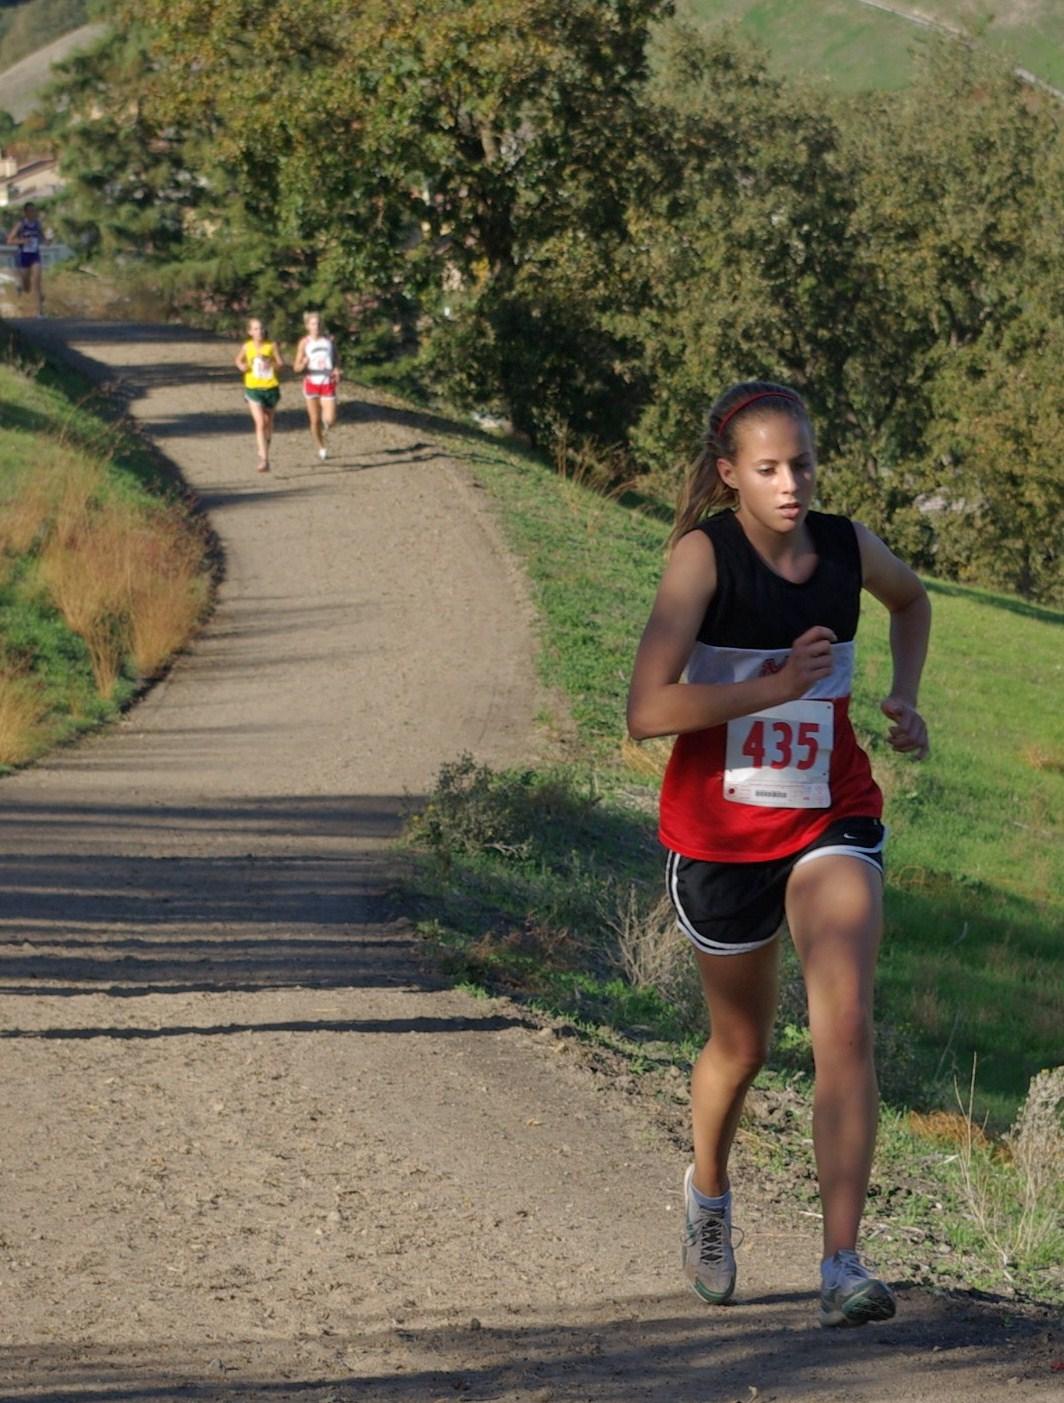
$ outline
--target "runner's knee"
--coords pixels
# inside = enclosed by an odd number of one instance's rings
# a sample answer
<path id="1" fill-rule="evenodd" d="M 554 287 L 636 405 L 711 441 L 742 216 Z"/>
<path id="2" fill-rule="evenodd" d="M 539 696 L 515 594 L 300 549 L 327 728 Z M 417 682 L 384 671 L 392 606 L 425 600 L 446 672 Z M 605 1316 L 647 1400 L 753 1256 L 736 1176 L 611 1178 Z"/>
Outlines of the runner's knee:
<path id="1" fill-rule="evenodd" d="M 737 1084 L 752 1081 L 764 1064 L 768 1053 L 768 1036 L 752 1029 L 748 1034 L 723 1036 L 717 1033 L 712 1034 L 708 1046 L 710 1059 L 719 1067 L 726 1068 L 728 1074 Z"/>
<path id="2" fill-rule="evenodd" d="M 871 1060 L 874 1052 L 874 1030 L 871 1010 L 861 1001 L 856 999 L 810 1020 L 814 1059 L 819 1074 Z"/>

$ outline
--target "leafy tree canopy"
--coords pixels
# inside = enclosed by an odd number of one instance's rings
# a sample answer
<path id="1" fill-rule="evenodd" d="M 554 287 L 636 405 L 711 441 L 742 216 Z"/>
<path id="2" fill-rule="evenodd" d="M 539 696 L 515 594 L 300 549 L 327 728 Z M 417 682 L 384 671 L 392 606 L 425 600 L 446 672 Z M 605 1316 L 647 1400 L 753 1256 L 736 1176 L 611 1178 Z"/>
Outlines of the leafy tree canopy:
<path id="1" fill-rule="evenodd" d="M 766 375 L 791 381 L 808 399 L 819 427 L 825 505 L 861 516 L 924 567 L 1052 599 L 1064 592 L 1059 551 L 1030 529 L 1031 514 L 1059 519 L 1062 481 L 1046 432 L 1064 413 L 1054 362 L 1064 344 L 1064 249 L 1057 233 L 1064 185 L 1061 109 L 970 48 L 948 42 L 929 46 L 925 75 L 907 92 L 846 101 L 771 75 L 761 57 L 732 38 L 708 38 L 673 21 L 666 0 L 318 0 L 312 27 L 296 0 L 120 0 L 116 33 L 92 54 L 70 62 L 52 95 L 50 119 L 70 182 L 62 216 L 82 248 L 153 259 L 180 306 L 223 318 L 254 306 L 284 321 L 312 302 L 349 333 L 379 317 L 418 347 L 423 371 L 456 404 L 499 407 L 540 443 L 594 442 L 611 448 L 610 459 L 672 479 L 698 437 L 706 405 L 728 380 Z"/>

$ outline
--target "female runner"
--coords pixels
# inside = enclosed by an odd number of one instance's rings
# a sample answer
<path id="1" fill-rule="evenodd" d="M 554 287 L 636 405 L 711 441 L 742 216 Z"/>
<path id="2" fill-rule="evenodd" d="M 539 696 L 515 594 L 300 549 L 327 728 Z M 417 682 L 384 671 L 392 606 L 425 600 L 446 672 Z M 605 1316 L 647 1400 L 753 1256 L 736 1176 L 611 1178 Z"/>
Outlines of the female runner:
<path id="1" fill-rule="evenodd" d="M 725 1303 L 735 1290 L 728 1158 L 745 1095 L 766 1055 L 777 999 L 777 932 L 785 916 L 805 975 L 815 1067 L 813 1130 L 824 1226 L 820 1323 L 855 1326 L 894 1315 L 894 1297 L 855 1252 L 877 1128 L 878 1092 L 873 1059 L 872 982 L 882 923 L 883 847 L 882 798 L 848 716 L 861 588 L 868 590 L 890 613 L 893 683 L 883 703 L 892 748 L 921 760 L 928 755 L 927 727 L 915 707 L 930 628 L 930 604 L 918 577 L 861 523 L 811 510 L 817 480 L 813 431 L 802 399 L 785 386 L 755 380 L 730 388 L 712 407 L 704 448 L 691 471 L 672 537 L 673 548 L 635 663 L 627 716 L 632 737 L 677 736 L 660 794 L 660 838 L 668 850 L 667 883 L 680 926 L 695 947 L 712 1030 L 691 1077 L 694 1160 L 685 1177 L 684 1271 L 693 1290 L 706 1302 Z"/>
<path id="2" fill-rule="evenodd" d="M 269 455 L 276 409 L 280 396 L 278 372 L 285 364 L 279 348 L 274 342 L 267 339 L 265 325 L 260 318 L 250 318 L 247 324 L 248 338 L 235 359 L 236 366 L 244 375 L 244 394 L 254 423 L 258 453 L 257 471 L 264 474 L 270 470 Z"/>
<path id="3" fill-rule="evenodd" d="M 320 312 L 307 312 L 304 318 L 306 333 L 299 343 L 293 366 L 294 372 L 304 374 L 303 389 L 311 433 L 321 462 L 327 459 L 325 433 L 335 425 L 337 412 L 337 389 L 342 373 L 337 363 L 335 344 L 332 338 L 324 332 Z"/>

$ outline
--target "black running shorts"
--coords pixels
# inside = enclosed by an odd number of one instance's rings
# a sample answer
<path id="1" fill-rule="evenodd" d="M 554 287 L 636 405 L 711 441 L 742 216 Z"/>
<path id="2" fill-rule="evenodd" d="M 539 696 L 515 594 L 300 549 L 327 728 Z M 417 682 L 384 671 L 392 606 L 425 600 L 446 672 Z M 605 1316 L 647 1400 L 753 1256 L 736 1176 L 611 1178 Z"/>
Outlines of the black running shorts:
<path id="1" fill-rule="evenodd" d="M 772 941 L 784 919 L 786 887 L 790 874 L 798 864 L 828 855 L 850 855 L 883 871 L 883 851 L 887 830 L 877 818 L 851 818 L 835 822 L 809 845 L 786 857 L 764 862 L 734 863 L 704 861 L 669 852 L 666 864 L 667 890 L 677 914 L 679 927 L 701 952 L 722 955 L 745 953 Z"/>

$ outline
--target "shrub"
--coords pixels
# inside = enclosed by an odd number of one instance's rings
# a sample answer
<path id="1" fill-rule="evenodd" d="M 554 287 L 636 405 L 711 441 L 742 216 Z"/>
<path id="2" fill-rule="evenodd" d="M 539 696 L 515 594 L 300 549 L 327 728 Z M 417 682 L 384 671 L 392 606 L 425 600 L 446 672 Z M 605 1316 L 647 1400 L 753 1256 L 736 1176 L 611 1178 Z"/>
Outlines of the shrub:
<path id="1" fill-rule="evenodd" d="M 522 862 L 532 855 L 538 836 L 548 824 L 582 822 L 598 801 L 592 792 L 581 793 L 567 776 L 531 772 L 497 772 L 467 754 L 441 767 L 436 787 L 424 808 L 410 819 L 407 832 L 414 842 L 425 845 L 445 867 L 456 858 L 490 851 Z"/>

